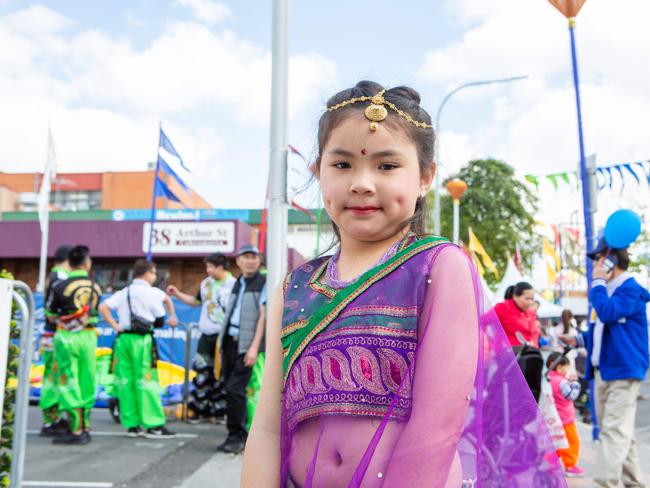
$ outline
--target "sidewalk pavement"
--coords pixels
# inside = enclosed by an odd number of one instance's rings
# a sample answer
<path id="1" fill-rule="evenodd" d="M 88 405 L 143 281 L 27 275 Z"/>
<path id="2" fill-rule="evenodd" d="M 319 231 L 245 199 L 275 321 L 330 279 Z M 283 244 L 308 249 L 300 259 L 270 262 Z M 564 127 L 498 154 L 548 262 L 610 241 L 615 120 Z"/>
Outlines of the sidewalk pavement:
<path id="1" fill-rule="evenodd" d="M 201 466 L 190 478 L 186 479 L 180 488 L 202 488 L 208 486 L 215 488 L 231 488 L 239 486 L 240 473 L 243 459 L 243 455 L 233 455 L 217 453 Z M 578 427 L 581 438 L 580 466 L 586 470 L 586 476 L 582 478 L 568 478 L 568 484 L 569 488 L 594 488 L 593 477 L 595 475 L 598 444 L 591 440 L 591 426 L 583 423 L 578 423 Z M 645 475 L 648 486 L 650 488 L 650 425 L 637 428 L 636 433 L 641 465 Z"/>
<path id="2" fill-rule="evenodd" d="M 594 488 L 593 477 L 596 472 L 596 467 L 598 446 L 597 442 L 592 441 L 591 426 L 583 423 L 577 423 L 581 441 L 581 448 L 579 466 L 586 470 L 586 476 L 583 478 L 569 478 L 568 483 L 569 488 Z M 647 486 L 650 487 L 650 424 L 642 427 L 637 427 L 636 432 L 636 438 L 642 471 L 645 474 Z"/>

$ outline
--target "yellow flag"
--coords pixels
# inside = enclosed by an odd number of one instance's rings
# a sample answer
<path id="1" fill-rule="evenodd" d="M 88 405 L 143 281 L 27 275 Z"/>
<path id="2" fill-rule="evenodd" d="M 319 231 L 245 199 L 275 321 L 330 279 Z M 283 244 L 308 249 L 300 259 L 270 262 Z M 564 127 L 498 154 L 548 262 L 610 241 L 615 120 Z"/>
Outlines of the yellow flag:
<path id="1" fill-rule="evenodd" d="M 552 258 L 555 265 L 554 270 L 558 270 L 561 269 L 561 262 L 559 257 L 555 250 L 546 237 L 543 237 L 543 254 L 544 254 Z"/>
<path id="2" fill-rule="evenodd" d="M 557 278 L 557 274 L 555 268 L 548 262 L 546 262 L 547 268 L 547 273 L 548 285 L 551 286 L 555 285 Z"/>
<path id="3" fill-rule="evenodd" d="M 480 276 L 483 277 L 485 273 L 484 267 L 483 266 L 477 256 L 474 252 L 470 251 L 471 256 L 474 263 Z"/>
<path id="4" fill-rule="evenodd" d="M 481 257 L 483 265 L 490 271 L 498 278 L 499 277 L 498 272 L 494 263 L 470 227 L 468 230 L 469 236 L 468 248 L 472 253 L 476 253 Z"/>

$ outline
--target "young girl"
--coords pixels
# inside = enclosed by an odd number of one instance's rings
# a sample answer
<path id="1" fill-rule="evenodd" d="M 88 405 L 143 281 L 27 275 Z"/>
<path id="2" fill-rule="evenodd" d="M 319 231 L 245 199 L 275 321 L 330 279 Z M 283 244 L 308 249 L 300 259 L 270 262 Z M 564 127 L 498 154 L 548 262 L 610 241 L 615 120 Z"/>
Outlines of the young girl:
<path id="1" fill-rule="evenodd" d="M 547 359 L 548 377 L 552 389 L 555 405 L 563 425 L 569 444 L 568 448 L 556 451 L 564 466 L 566 475 L 570 477 L 579 477 L 584 475 L 584 470 L 577 466 L 579 457 L 580 439 L 575 423 L 575 410 L 573 402 L 579 397 L 581 388 L 579 383 L 568 379 L 571 367 L 569 359 L 560 352 L 552 352 Z"/>
<path id="2" fill-rule="evenodd" d="M 242 480 L 243 487 L 442 487 L 481 486 L 482 482 L 518 483 L 524 487 L 538 479 L 555 483 L 538 486 L 566 486 L 551 443 L 507 341 L 493 312 L 484 312 L 478 277 L 460 249 L 442 238 L 425 236 L 426 196 L 434 175 L 433 151 L 434 139 L 430 116 L 421 107 L 418 93 L 407 87 L 387 89 L 366 80 L 331 97 L 318 124 L 318 156 L 312 168 L 321 185 L 325 209 L 331 217 L 340 245 L 335 255 L 318 258 L 292 271 L 271 301 L 267 329 L 267 364 L 260 402 L 246 447 Z"/>

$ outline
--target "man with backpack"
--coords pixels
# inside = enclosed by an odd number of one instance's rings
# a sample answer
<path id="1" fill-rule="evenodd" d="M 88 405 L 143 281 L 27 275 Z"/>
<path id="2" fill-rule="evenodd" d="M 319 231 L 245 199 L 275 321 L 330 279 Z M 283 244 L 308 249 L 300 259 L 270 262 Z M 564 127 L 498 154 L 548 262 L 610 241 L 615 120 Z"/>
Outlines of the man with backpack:
<path id="1" fill-rule="evenodd" d="M 152 286 L 156 282 L 157 272 L 155 263 L 140 259 L 135 262 L 133 269 L 133 280 L 128 286 L 112 295 L 100 305 L 99 310 L 103 318 L 118 333 L 113 349 L 115 382 L 119 404 L 121 423 L 131 437 L 143 436 L 148 438 L 163 439 L 175 438 L 175 434 L 166 428 L 164 412 L 160 397 L 161 389 L 158 381 L 156 344 L 153 334 L 155 328 L 164 326 L 166 311 L 170 314 L 167 323 L 174 328 L 178 323 L 172 301 L 163 291 Z M 113 318 L 111 310 L 117 310 L 118 322 Z"/>

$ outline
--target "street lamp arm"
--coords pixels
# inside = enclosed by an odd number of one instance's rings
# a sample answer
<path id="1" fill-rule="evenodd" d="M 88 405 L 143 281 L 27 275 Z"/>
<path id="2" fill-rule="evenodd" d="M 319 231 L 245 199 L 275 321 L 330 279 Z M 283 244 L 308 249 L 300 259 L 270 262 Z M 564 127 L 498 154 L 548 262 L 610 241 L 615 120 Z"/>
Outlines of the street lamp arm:
<path id="1" fill-rule="evenodd" d="M 435 129 L 439 134 L 439 123 L 442 110 L 449 99 L 456 93 L 466 88 L 471 87 L 491 84 L 498 83 L 504 83 L 526 79 L 528 78 L 527 74 L 522 76 L 518 76 L 506 78 L 489 80 L 485 80 L 470 82 L 461 85 L 457 87 L 451 91 L 444 97 L 439 106 L 436 116 L 436 120 Z"/>
<path id="2" fill-rule="evenodd" d="M 511 82 L 528 78 L 527 75 L 513 77 L 487 80 L 483 80 L 465 83 L 455 88 L 444 97 L 439 106 L 436 114 L 435 125 L 436 136 L 434 142 L 434 160 L 437 166 L 434 181 L 434 233 L 439 236 L 441 230 L 440 221 L 440 162 L 439 149 L 440 127 L 440 119 L 442 111 L 448 100 L 456 93 L 466 88 L 490 84 Z"/>

